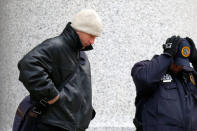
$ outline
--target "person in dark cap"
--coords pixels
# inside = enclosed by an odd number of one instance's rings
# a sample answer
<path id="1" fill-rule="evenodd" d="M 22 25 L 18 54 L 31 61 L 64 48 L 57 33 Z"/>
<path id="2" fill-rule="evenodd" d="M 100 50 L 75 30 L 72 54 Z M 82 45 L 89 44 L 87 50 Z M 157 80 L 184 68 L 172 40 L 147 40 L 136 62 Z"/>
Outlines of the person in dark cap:
<path id="1" fill-rule="evenodd" d="M 191 47 L 187 40 L 186 39 L 182 39 L 182 41 L 179 46 L 178 49 L 178 51 L 175 57 L 174 58 L 174 62 L 175 63 L 171 64 L 170 69 L 174 71 L 173 72 L 177 73 L 178 72 L 183 69 L 186 70 L 192 70 L 192 68 L 190 66 L 190 62 L 188 57 L 190 56 L 191 51 Z M 165 46 L 167 45 L 164 45 L 164 48 L 166 48 Z"/>
<path id="2" fill-rule="evenodd" d="M 37 124 L 36 131 L 85 131 L 88 127 L 90 122 L 94 117 L 96 112 L 94 110 L 92 106 L 92 94 L 91 77 L 90 64 L 88 59 L 84 51 L 87 51 L 93 49 L 92 45 L 93 45 L 96 38 L 101 35 L 102 29 L 102 24 L 101 20 L 95 10 L 89 9 L 84 9 L 79 12 L 73 17 L 72 22 L 69 22 L 61 34 L 53 38 L 48 39 L 38 45 L 28 53 L 20 60 L 18 64 L 18 68 L 20 72 L 19 80 L 24 84 L 25 88 L 29 91 L 31 100 L 33 101 L 40 102 L 41 106 L 38 107 L 30 113 L 34 116 L 40 115 Z M 19 115 L 22 114 L 18 109 Z"/>
<path id="3" fill-rule="evenodd" d="M 135 98 L 136 112 L 134 122 L 137 131 L 193 131 L 197 129 L 197 88 L 196 84 L 197 72 L 197 51 L 194 43 L 191 38 L 181 38 L 178 36 L 173 36 L 168 38 L 163 46 L 163 54 L 154 56 L 151 60 L 147 60 L 136 63 L 132 69 L 131 73 L 134 82 L 136 86 L 136 100 Z M 191 63 L 194 67 L 192 69 Z"/>
<path id="4" fill-rule="evenodd" d="M 190 69 L 187 67 L 190 67 L 190 62 L 188 58 L 191 52 L 191 50 L 190 52 L 191 47 L 187 40 L 185 39 L 184 38 L 180 45 L 178 49 L 177 56 L 175 58 L 175 64 L 178 65 L 183 66 L 183 68 Z"/>

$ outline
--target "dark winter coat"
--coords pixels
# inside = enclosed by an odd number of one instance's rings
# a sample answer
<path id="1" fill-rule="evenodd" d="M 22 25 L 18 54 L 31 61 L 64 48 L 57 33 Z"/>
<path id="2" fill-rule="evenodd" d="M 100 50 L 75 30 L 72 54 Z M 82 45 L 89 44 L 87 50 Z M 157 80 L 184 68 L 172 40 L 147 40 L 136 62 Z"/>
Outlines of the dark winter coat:
<path id="1" fill-rule="evenodd" d="M 138 128 L 142 128 L 145 131 L 197 131 L 197 90 L 195 81 L 194 77 L 196 77 L 196 72 L 192 69 L 189 71 L 182 71 L 177 74 L 173 73 L 169 71 L 169 67 L 173 62 L 173 58 L 172 58 L 163 54 L 153 58 L 152 60 L 142 61 L 135 64 L 132 70 L 132 75 L 136 88 L 137 94 L 135 103 L 136 109 L 135 124 L 137 123 Z"/>
<path id="2" fill-rule="evenodd" d="M 54 98 L 59 94 L 61 98 L 56 102 L 48 107 L 47 111 L 41 116 L 41 121 L 48 124 L 64 128 L 73 131 L 78 128 L 84 129 L 88 128 L 91 119 L 94 117 L 95 113 L 92 106 L 92 99 L 91 78 L 90 65 L 87 57 L 84 51 L 81 51 L 82 45 L 78 36 L 74 29 L 69 25 L 72 23 L 68 23 L 62 34 L 54 38 L 48 39 L 42 43 L 37 46 L 21 59 L 18 66 L 20 73 L 19 79 L 30 93 L 31 99 L 35 101 L 38 101 L 44 98 L 50 100 Z M 62 85 L 71 75 L 74 71 L 76 73 L 72 77 L 66 84 Z"/>

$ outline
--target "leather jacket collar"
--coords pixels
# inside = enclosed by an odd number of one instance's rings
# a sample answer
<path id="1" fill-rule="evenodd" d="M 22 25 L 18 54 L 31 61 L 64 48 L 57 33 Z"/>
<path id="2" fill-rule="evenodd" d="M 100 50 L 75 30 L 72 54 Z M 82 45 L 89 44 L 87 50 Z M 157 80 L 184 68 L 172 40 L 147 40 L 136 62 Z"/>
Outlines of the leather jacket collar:
<path id="1" fill-rule="evenodd" d="M 69 43 L 72 48 L 76 50 L 85 51 L 92 50 L 93 49 L 92 45 L 86 46 L 88 47 L 83 48 L 83 46 L 78 35 L 75 30 L 71 27 L 71 22 L 70 22 L 66 25 L 65 29 L 64 29 L 62 34 L 65 36 L 67 36 L 71 38 L 74 42 Z"/>

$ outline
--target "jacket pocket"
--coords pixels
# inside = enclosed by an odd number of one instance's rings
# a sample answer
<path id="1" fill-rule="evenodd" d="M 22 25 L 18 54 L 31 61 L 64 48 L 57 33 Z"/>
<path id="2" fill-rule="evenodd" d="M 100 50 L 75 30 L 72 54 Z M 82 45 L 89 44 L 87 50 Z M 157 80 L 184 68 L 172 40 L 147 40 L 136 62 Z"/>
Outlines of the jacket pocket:
<path id="1" fill-rule="evenodd" d="M 173 125 L 181 125 L 181 122 L 180 122 L 182 114 L 181 111 L 180 100 L 179 102 L 178 92 L 177 88 L 176 83 L 172 82 L 168 83 L 163 83 L 160 87 L 160 98 L 159 96 L 157 105 L 158 113 L 158 117 L 160 118 L 161 122 L 162 123 L 166 124 L 169 123 Z"/>
<path id="2" fill-rule="evenodd" d="M 178 99 L 178 91 L 175 83 L 171 82 L 169 83 L 163 83 L 160 87 L 160 94 L 162 98 L 170 100 L 174 100 Z"/>
<path id="3" fill-rule="evenodd" d="M 82 99 L 81 92 L 81 88 L 79 78 L 80 80 L 79 76 L 80 77 L 78 73 L 76 72 L 68 82 L 68 83 L 65 84 L 61 91 L 61 92 L 64 97 L 65 98 L 61 101 L 65 101 L 61 104 L 64 104 L 66 109 L 70 110 L 70 112 L 74 113 L 78 112 L 78 111 L 80 108 Z"/>
<path id="4" fill-rule="evenodd" d="M 180 103 L 176 101 L 167 99 L 160 99 L 157 105 L 158 113 L 158 118 L 159 118 L 161 123 L 166 124 L 177 125 L 181 125 L 181 124 L 180 120 L 182 119 L 182 114 L 181 110 Z"/>
<path id="5" fill-rule="evenodd" d="M 79 85 L 77 79 L 77 73 L 75 73 L 69 80 L 65 85 L 63 85 L 60 91 L 60 97 L 58 101 L 53 104 L 53 113 L 59 120 L 63 121 L 67 120 L 73 123 L 76 123 L 77 119 L 75 114 L 80 110 L 81 102 L 81 94 Z"/>

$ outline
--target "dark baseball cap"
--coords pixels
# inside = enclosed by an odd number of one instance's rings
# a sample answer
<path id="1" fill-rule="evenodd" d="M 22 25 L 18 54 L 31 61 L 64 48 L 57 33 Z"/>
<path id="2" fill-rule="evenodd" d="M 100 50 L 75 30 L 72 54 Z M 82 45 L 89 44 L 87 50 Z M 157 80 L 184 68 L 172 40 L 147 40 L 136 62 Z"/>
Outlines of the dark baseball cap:
<path id="1" fill-rule="evenodd" d="M 175 58 L 175 63 L 176 65 L 180 65 L 187 68 L 188 67 L 190 67 L 190 62 L 188 58 L 190 55 L 191 50 L 191 46 L 190 45 L 186 39 L 183 39 L 183 40 L 179 46 L 177 54 Z"/>

